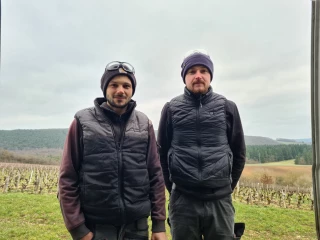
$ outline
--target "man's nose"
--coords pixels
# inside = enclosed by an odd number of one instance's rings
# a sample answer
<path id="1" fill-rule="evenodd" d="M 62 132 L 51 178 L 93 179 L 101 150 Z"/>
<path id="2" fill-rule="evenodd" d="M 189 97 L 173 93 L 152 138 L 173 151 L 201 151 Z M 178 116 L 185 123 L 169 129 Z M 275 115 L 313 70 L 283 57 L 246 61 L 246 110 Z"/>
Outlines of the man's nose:
<path id="1" fill-rule="evenodd" d="M 121 86 L 120 85 L 117 89 L 117 94 L 123 94 L 124 92 L 124 88 Z"/>
<path id="2" fill-rule="evenodd" d="M 198 69 L 195 74 L 195 78 L 201 78 L 201 73 Z"/>

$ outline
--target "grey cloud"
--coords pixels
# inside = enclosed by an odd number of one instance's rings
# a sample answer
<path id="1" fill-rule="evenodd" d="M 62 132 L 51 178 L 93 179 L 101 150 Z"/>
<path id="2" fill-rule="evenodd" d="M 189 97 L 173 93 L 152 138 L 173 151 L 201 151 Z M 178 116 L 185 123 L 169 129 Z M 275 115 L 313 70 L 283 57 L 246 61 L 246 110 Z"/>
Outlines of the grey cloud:
<path id="1" fill-rule="evenodd" d="M 251 135 L 293 137 L 310 137 L 310 125 L 304 123 L 309 122 L 310 116 L 305 109 L 309 108 L 308 100 L 298 101 L 310 98 L 302 79 L 311 77 L 307 69 L 309 65 L 311 8 L 310 2 L 297 0 L 280 2 L 275 0 L 259 1 L 248 0 L 244 1 L 172 1 L 166 0 L 158 2 L 144 0 L 136 1 L 67 1 L 57 0 L 52 2 L 15 0 L 3 2 L 2 43 L 2 60 L 0 86 L 0 129 L 68 127 L 75 111 L 91 105 L 94 98 L 102 95 L 100 88 L 100 79 L 106 63 L 113 60 L 121 60 L 131 62 L 136 69 L 138 85 L 134 99 L 137 100 L 139 109 L 146 112 L 157 127 L 163 104 L 174 96 L 182 93 L 184 87 L 180 74 L 180 65 L 185 52 L 194 48 L 204 48 L 209 51 L 215 64 L 214 90 L 224 94 L 237 103 L 244 122 L 245 132 Z M 263 87 L 266 81 L 281 88 L 282 94 L 276 89 Z M 291 80 L 296 86 L 285 87 Z M 263 94 L 259 93 L 259 89 L 267 89 Z M 289 109 L 285 115 L 283 109 Z M 293 129 L 300 129 L 294 133 Z"/>

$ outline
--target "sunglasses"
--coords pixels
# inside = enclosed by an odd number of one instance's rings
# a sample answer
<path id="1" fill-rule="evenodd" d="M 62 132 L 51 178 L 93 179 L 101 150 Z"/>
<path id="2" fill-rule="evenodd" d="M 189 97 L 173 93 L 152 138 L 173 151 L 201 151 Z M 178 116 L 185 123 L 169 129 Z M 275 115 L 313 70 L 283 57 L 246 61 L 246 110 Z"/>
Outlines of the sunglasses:
<path id="1" fill-rule="evenodd" d="M 120 68 L 121 68 L 127 72 L 135 74 L 135 70 L 133 66 L 130 64 L 126 62 L 113 61 L 113 62 L 108 63 L 106 67 L 106 70 L 111 71 L 116 70 Z"/>

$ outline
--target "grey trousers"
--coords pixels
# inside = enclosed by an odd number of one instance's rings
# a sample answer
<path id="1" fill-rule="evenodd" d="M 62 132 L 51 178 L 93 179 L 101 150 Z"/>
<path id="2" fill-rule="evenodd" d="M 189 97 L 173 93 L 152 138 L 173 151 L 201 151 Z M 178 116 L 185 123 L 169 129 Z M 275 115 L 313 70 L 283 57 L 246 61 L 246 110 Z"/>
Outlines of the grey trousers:
<path id="1" fill-rule="evenodd" d="M 92 230 L 94 234 L 94 236 L 93 240 L 103 240 L 107 239 L 108 240 L 148 240 L 148 225 L 147 218 L 143 218 L 131 224 L 125 225 L 118 227 L 112 225 L 102 224 L 96 224 L 92 226 Z"/>
<path id="2" fill-rule="evenodd" d="M 171 193 L 169 205 L 169 216 L 171 227 L 172 240 L 229 240 L 234 239 L 234 215 L 235 211 L 232 202 L 232 197 L 230 195 L 222 199 L 217 200 L 205 201 L 190 197 L 183 194 L 174 188 Z"/>

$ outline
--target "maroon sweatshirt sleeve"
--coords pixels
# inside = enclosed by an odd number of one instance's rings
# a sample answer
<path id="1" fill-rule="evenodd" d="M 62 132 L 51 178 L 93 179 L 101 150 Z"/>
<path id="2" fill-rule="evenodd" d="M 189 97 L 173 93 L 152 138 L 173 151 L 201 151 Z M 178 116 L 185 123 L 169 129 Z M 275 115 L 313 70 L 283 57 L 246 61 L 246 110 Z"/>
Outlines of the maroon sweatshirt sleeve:
<path id="1" fill-rule="evenodd" d="M 88 234 L 90 230 L 86 227 L 85 223 L 85 219 L 80 207 L 79 192 L 78 184 L 79 180 L 79 169 L 81 156 L 80 153 L 80 139 L 81 133 L 76 119 L 74 119 L 69 129 L 64 146 L 63 154 L 61 163 L 60 167 L 59 184 L 59 197 L 60 205 L 63 217 L 66 227 L 70 233 L 73 239 L 79 239 Z"/>
<path id="2" fill-rule="evenodd" d="M 228 130 L 227 129 L 228 137 L 228 142 L 233 154 L 232 182 L 231 186 L 233 190 L 238 182 L 244 168 L 246 159 L 246 149 L 243 129 L 238 109 L 235 103 L 229 100 L 228 99 L 226 106 L 226 111 Z"/>
<path id="3" fill-rule="evenodd" d="M 153 126 L 150 121 L 149 128 L 149 139 L 147 159 L 147 166 L 149 175 L 150 187 L 150 193 L 149 195 L 151 203 L 151 212 L 152 228 L 152 232 L 165 232 L 165 221 L 166 217 L 165 202 L 166 201 L 165 194 L 165 187 L 161 167 L 158 153 L 156 140 Z"/>

